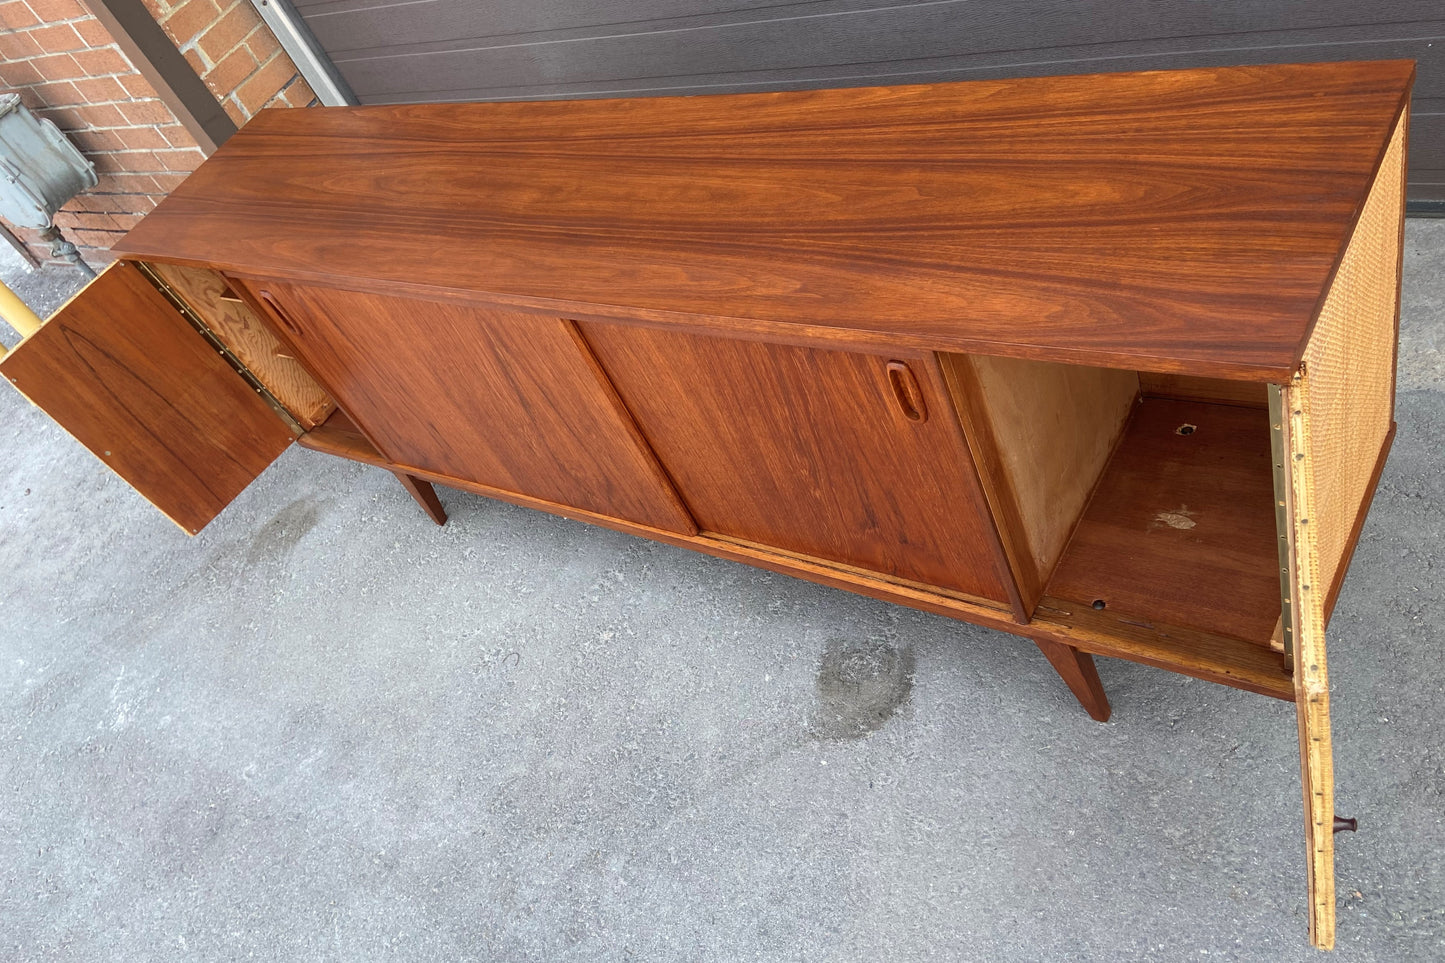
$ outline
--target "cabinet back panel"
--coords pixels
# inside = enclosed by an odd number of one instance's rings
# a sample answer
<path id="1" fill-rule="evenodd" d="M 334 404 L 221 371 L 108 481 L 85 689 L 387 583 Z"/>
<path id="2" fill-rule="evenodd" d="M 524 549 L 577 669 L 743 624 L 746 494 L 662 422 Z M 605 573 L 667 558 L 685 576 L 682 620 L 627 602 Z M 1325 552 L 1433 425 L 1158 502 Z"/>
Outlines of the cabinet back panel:
<path id="1" fill-rule="evenodd" d="M 1011 585 L 996 532 L 982 496 L 972 460 L 930 355 L 878 356 L 727 339 L 649 328 L 588 322 L 581 327 L 702 529 L 1004 603 L 1011 600 Z M 908 370 L 888 370 L 902 358 Z"/>
<path id="2" fill-rule="evenodd" d="M 303 361 L 389 461 L 676 532 L 696 531 L 665 477 L 570 321 L 507 310 L 373 295 L 306 285 L 244 282 L 270 312 Z"/>

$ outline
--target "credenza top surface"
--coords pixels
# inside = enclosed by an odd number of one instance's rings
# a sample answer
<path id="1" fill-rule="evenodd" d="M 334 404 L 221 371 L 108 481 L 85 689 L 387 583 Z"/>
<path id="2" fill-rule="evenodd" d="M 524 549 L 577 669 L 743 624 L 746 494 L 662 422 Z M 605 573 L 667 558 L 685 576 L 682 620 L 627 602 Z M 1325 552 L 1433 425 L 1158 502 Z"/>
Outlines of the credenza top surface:
<path id="1" fill-rule="evenodd" d="M 212 265 L 238 273 L 489 298 L 540 309 L 669 323 L 705 315 L 708 324 L 755 332 L 793 330 L 839 338 L 1261 380 L 1284 377 L 1293 368 L 1414 77 L 1412 61 L 1226 68 L 700 97 L 264 110 L 189 177 L 114 249 L 127 256 Z"/>

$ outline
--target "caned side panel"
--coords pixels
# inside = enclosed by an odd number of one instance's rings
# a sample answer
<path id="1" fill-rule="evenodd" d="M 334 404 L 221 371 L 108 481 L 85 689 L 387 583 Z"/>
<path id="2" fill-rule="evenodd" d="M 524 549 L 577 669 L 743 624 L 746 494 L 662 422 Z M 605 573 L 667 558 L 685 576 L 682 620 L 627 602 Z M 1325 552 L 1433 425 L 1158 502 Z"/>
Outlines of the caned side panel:
<path id="1" fill-rule="evenodd" d="M 1393 394 L 1397 329 L 1402 184 L 1405 162 L 1405 122 L 1401 118 L 1306 349 L 1297 400 L 1308 410 L 1310 425 L 1308 441 L 1314 492 L 1314 527 L 1318 544 L 1321 586 L 1333 585 L 1346 558 L 1355 521 L 1370 490 L 1373 473 L 1393 421 Z"/>

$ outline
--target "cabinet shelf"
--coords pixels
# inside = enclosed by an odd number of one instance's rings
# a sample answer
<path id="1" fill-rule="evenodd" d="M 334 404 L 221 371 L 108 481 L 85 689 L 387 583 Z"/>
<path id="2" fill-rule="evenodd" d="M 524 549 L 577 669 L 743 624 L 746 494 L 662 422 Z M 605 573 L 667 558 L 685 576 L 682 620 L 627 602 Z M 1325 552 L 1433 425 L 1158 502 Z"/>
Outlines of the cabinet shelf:
<path id="1" fill-rule="evenodd" d="M 1048 585 L 1048 596 L 1102 610 L 1119 619 L 1167 623 L 1268 648 L 1281 606 L 1268 418 L 1263 408 L 1146 397 L 1138 406 Z"/>

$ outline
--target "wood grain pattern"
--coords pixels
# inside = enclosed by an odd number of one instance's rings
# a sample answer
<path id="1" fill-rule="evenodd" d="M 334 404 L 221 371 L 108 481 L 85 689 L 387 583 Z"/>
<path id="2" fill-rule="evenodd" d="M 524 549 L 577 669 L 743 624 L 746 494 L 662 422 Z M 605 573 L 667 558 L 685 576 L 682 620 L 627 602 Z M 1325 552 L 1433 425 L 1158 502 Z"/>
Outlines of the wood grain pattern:
<path id="1" fill-rule="evenodd" d="M 1278 653 L 1264 645 L 1151 618 L 1124 615 L 1048 595 L 1038 603 L 1030 629 L 1039 636 L 1061 642 L 1085 652 L 1117 657 L 1287 701 L 1294 701 L 1295 694 L 1291 677 Z"/>
<path id="2" fill-rule="evenodd" d="M 701 529 L 949 589 L 997 602 L 1013 602 L 1013 587 L 962 436 L 930 356 L 881 356 L 774 345 L 629 326 L 587 323 L 580 327 L 684 498 Z M 901 365 L 909 372 L 903 392 L 919 396 L 904 405 L 889 365 Z"/>
<path id="3" fill-rule="evenodd" d="M 1148 397 L 1214 403 L 1233 404 L 1264 409 L 1268 403 L 1266 384 L 1206 378 L 1179 374 L 1141 373 L 1139 379 L 1141 392 Z"/>
<path id="4" fill-rule="evenodd" d="M 372 295 L 314 286 L 265 283 L 243 285 L 266 309 L 300 359 L 389 462 L 447 474 L 503 489 L 676 531 L 696 530 L 668 481 L 567 321 L 504 310 Z"/>
<path id="5" fill-rule="evenodd" d="M 1286 456 L 1285 512 L 1287 519 L 1289 600 L 1294 619 L 1293 670 L 1304 812 L 1308 887 L 1309 934 L 1312 945 L 1331 950 L 1335 944 L 1336 910 L 1333 839 L 1334 791 L 1329 682 L 1325 633 L 1327 584 L 1323 580 L 1324 562 L 1332 560 L 1322 554 L 1316 503 L 1316 440 L 1311 437 L 1313 415 L 1306 387 L 1306 377 L 1302 372 L 1281 388 L 1281 420 Z"/>
<path id="6" fill-rule="evenodd" d="M 95 280 L 0 362 L 0 373 L 187 533 L 196 534 L 289 445 L 294 436 L 274 411 L 218 355 L 133 265 L 118 261 Z"/>
<path id="7" fill-rule="evenodd" d="M 343 458 L 389 469 L 393 466 L 362 433 L 342 410 L 337 408 L 326 421 L 297 438 L 297 443 L 302 447 Z"/>
<path id="8" fill-rule="evenodd" d="M 1139 393 L 1139 376 L 1135 372 L 1005 358 L 941 354 L 939 359 L 968 430 L 969 440 L 1022 591 L 1026 610 L 1032 610 L 1055 568 L 1134 409 Z"/>
<path id="9" fill-rule="evenodd" d="M 660 529 L 408 466 L 385 465 L 437 484 L 704 553 L 842 590 L 1034 639 L 1058 642 L 1091 654 L 1120 658 L 1288 701 L 1294 701 L 1294 684 L 1276 652 L 1249 642 L 1156 621 L 1122 617 L 1056 598 L 1044 597 L 1030 622 L 1022 625 L 1000 606 L 929 586 L 771 547 L 707 533 L 688 535 Z"/>
<path id="10" fill-rule="evenodd" d="M 1086 606 L 1099 599 L 1113 615 L 1173 624 L 1238 638 L 1266 648 L 1281 611 L 1268 411 L 1252 408 L 1147 398 L 1139 407 L 1048 587 L 1049 594 Z"/>
<path id="11" fill-rule="evenodd" d="M 394 475 L 402 486 L 434 523 L 440 526 L 446 523 L 447 515 L 433 486 L 428 482 L 402 471 L 394 471 Z"/>
<path id="12" fill-rule="evenodd" d="M 1107 722 L 1112 713 L 1092 656 L 1068 645 L 1043 639 L 1034 639 L 1035 643 L 1094 721 Z"/>
<path id="13" fill-rule="evenodd" d="M 233 296 L 224 277 L 214 271 L 161 263 L 148 265 L 180 297 L 304 428 L 309 429 L 323 422 L 334 408 L 334 402 L 294 358 L 248 305 Z"/>
<path id="14" fill-rule="evenodd" d="M 1413 195 L 1439 197 L 1445 156 L 1445 118 L 1438 105 L 1445 92 L 1445 24 L 1437 0 L 1361 3 L 1355 0 L 1213 0 L 1030 0 L 985 4 L 951 0 L 812 0 L 802 3 L 767 0 L 635 0 L 601 5 L 592 0 L 498 1 L 444 0 L 399 5 L 388 0 L 301 0 L 296 4 L 364 104 L 706 94 L 988 79 L 1006 77 L 1370 59 L 1415 59 L 1419 64 L 1418 100 L 1422 100 L 1421 136 L 1411 150 Z"/>
<path id="15" fill-rule="evenodd" d="M 219 266 L 245 274 L 430 286 L 467 297 L 593 316 L 612 310 L 655 324 L 707 323 L 732 332 L 813 331 L 840 339 L 1262 381 L 1289 376 L 1413 78 L 1409 61 L 1235 68 L 696 98 L 506 104 L 435 105 L 264 112 L 227 143 L 116 247 L 133 256 Z M 447 237 L 446 258 L 416 238 Z"/>

